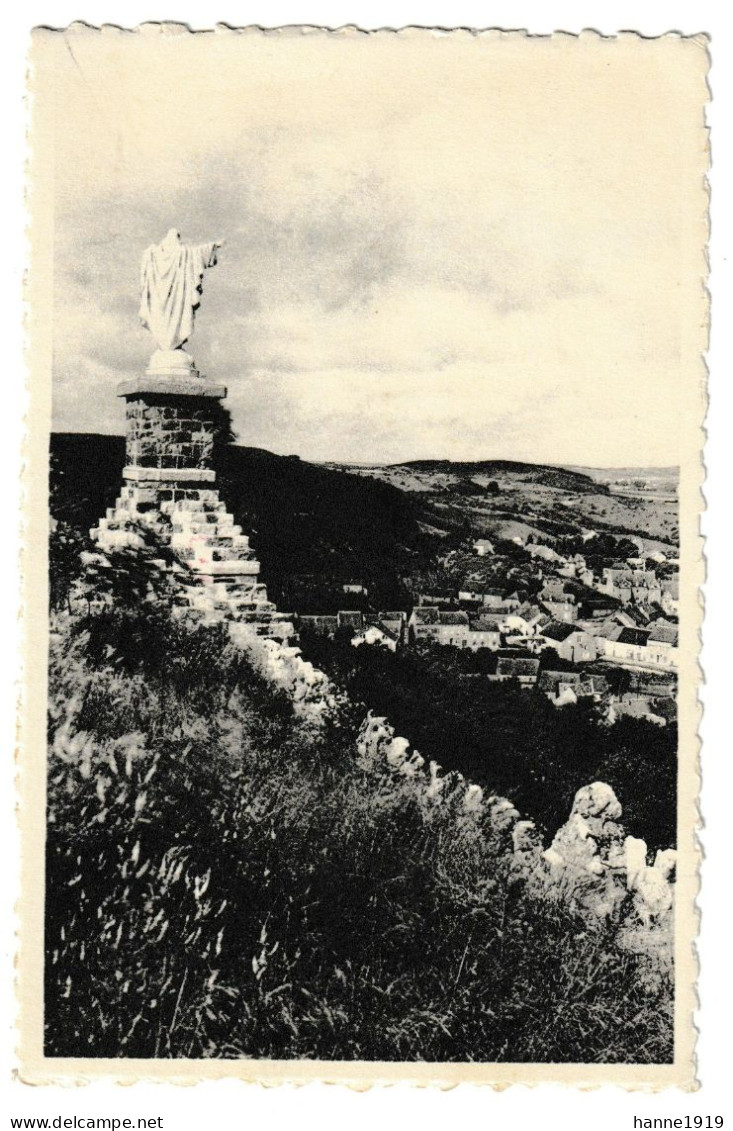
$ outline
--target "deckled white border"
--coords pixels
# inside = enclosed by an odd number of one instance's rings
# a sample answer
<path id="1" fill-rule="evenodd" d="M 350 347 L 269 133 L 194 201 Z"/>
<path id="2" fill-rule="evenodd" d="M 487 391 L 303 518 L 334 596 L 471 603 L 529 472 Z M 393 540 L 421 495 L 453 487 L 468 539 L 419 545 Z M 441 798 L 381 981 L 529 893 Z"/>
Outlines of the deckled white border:
<path id="1" fill-rule="evenodd" d="M 710 20 L 702 18 L 704 14 L 705 5 L 689 6 L 682 6 L 684 10 L 684 19 L 675 15 L 675 10 L 680 8 L 673 3 L 665 6 L 665 14 L 666 22 L 664 26 L 678 26 L 685 32 L 695 31 L 701 26 L 710 27 Z M 648 27 L 649 17 L 648 11 L 639 10 L 637 6 L 627 18 L 623 19 L 623 9 L 631 6 L 619 4 L 614 6 L 614 15 L 621 25 L 640 27 L 645 34 L 656 34 L 663 29 L 658 26 Z M 506 6 L 492 6 L 492 15 L 496 22 L 510 27 L 512 23 L 532 23 L 532 20 L 527 20 L 523 15 L 528 5 L 511 5 L 511 16 L 502 15 L 502 7 L 506 9 Z M 553 11 L 558 13 L 558 17 L 546 29 L 555 26 L 567 26 L 574 32 L 578 25 L 574 25 L 574 17 L 560 17 L 559 9 L 568 9 L 567 5 L 553 5 Z M 76 13 L 68 10 L 69 6 L 63 3 L 54 6 L 53 13 L 53 23 L 68 23 L 69 17 Z M 427 4 L 419 6 L 423 22 L 430 23 L 446 23 L 446 19 L 435 18 L 429 15 L 436 7 L 441 8 L 445 11 L 446 5 L 439 6 Z M 291 9 L 292 5 L 283 6 L 278 3 L 272 3 L 268 7 L 266 18 L 277 23 L 289 17 L 280 15 L 284 6 Z M 584 23 L 604 28 L 603 20 L 607 24 L 607 15 L 610 9 L 605 6 L 602 12 L 598 11 L 595 16 L 583 17 Z M 539 9 L 533 5 L 535 26 L 545 23 L 547 9 L 545 5 Z M 200 27 L 200 12 L 193 12 L 192 16 L 188 16 L 181 10 L 191 5 L 179 5 L 175 7 L 184 18 L 188 18 L 193 26 L 197 26 L 197 15 Z M 124 20 L 133 20 L 137 18 L 136 9 L 141 7 L 133 3 L 124 9 Z M 460 12 L 463 8 L 458 4 L 451 6 L 450 20 L 455 19 L 460 20 Z M 543 1093 L 542 1108 L 543 1114 L 547 1116 L 547 1109 L 545 1105 L 552 1099 L 552 1095 L 547 1094 L 545 1089 L 542 1089 Z M 384 6 L 376 5 L 371 5 L 369 9 L 369 17 L 373 17 L 378 15 L 377 9 Z M 715 73 L 715 61 L 721 59 L 721 52 L 714 42 L 714 75 Z M 607 1100 L 611 1099 L 616 1103 L 621 1097 L 617 1094 L 612 1097 L 606 1097 L 603 1110 L 607 1112 Z M 399 5 L 392 5 L 389 10 L 391 17 L 395 18 Z M 311 5 L 309 15 L 317 9 L 321 10 L 330 6 L 318 5 Z M 565 1096 L 560 1100 L 561 1105 L 566 1109 L 571 1097 Z M 182 1112 L 188 1111 L 191 1103 L 190 1097 L 182 1106 Z M 305 1102 L 305 1096 L 296 1101 L 300 1104 L 301 1119 L 304 1114 L 302 1106 Z M 594 1118 L 596 1126 L 605 1125 L 605 1121 L 598 1123 L 597 1104 Z M 719 165 L 719 155 L 717 155 L 713 178 L 715 184 L 716 178 L 716 170 Z M 40 21 L 49 21 L 48 14 L 44 17 L 34 18 L 33 23 Z M 354 17 L 362 23 L 367 23 L 367 18 L 363 15 Z M 328 23 L 329 19 L 316 16 L 318 23 Z M 408 17 L 398 19 L 399 23 L 405 23 L 405 21 L 415 21 Z M 714 79 L 714 84 L 716 88 L 716 100 L 719 100 L 718 85 Z M 690 24 L 690 11 L 695 17 L 695 23 Z M 138 1095 L 140 1088 L 148 1088 L 140 1084 L 135 1090 Z M 464 23 L 472 23 L 476 19 L 468 18 Z M 378 23 L 385 23 L 386 19 L 377 19 Z M 251 1090 L 249 1104 L 253 1103 Z M 638 1111 L 639 1107 L 638 1102 L 633 1110 Z M 579 5 L 571 5 L 570 7 L 577 9 Z M 313 1094 L 312 1087 L 309 1091 L 309 1096 Z M 114 14 L 106 18 L 115 19 Z M 728 65 L 728 75 L 732 68 Z M 301 20 L 302 15 L 294 17 Z M 586 12 L 589 6 L 583 6 Z M 516 1091 L 512 1091 L 512 1095 L 517 1095 Z M 715 476 L 715 470 L 712 460 L 713 471 Z M 728 126 L 730 126 L 730 118 L 728 118 Z M 108 7 L 99 5 L 97 8 Z M 603 21 L 598 24 L 598 18 Z M 703 1075 L 705 1080 L 705 1067 Z M 343 9 L 338 14 L 342 15 Z"/>
<path id="2" fill-rule="evenodd" d="M 699 423 L 704 399 L 686 388 L 683 402 L 691 417 L 681 450 L 680 513 L 682 577 L 680 671 L 680 769 L 678 793 L 678 851 L 675 964 L 676 968 L 675 1052 L 673 1065 L 446 1065 L 349 1062 L 237 1061 L 152 1061 L 50 1058 L 42 1056 L 42 961 L 39 877 L 42 866 L 42 847 L 35 833 L 45 813 L 45 707 L 47 700 L 46 667 L 38 663 L 39 645 L 46 651 L 48 437 L 50 430 L 52 343 L 50 269 L 53 240 L 52 118 L 38 112 L 33 118 L 34 149 L 30 182 L 33 256 L 30 288 L 31 404 L 26 452 L 29 464 L 24 511 L 27 520 L 24 600 L 28 611 L 27 654 L 29 658 L 23 709 L 21 796 L 25 809 L 23 855 L 23 941 L 20 972 L 21 1024 L 21 1075 L 31 1082 L 82 1082 L 102 1076 L 121 1081 L 154 1078 L 184 1083 L 230 1077 L 252 1081 L 280 1083 L 314 1079 L 360 1085 L 400 1080 L 445 1086 L 467 1081 L 501 1087 L 514 1083 L 561 1081 L 583 1086 L 610 1081 L 632 1088 L 695 1087 L 693 1015 L 696 968 L 693 946 L 699 858 L 694 831 L 698 785 L 696 760 L 698 711 L 696 698 L 699 607 L 697 587 L 702 581 L 700 547 L 696 537 L 702 478 Z M 526 32 L 408 29 L 367 32 L 348 26 L 332 32 L 302 26 L 265 30 L 250 26 L 235 31 L 220 26 L 208 35 L 270 39 L 303 37 L 386 38 L 397 36 L 416 43 L 434 35 L 493 39 L 525 37 Z M 192 34 L 183 24 L 148 24 L 130 31 L 109 26 L 100 30 L 78 22 L 64 33 L 72 37 L 107 36 L 187 37 Z M 43 43 L 55 38 L 50 30 L 40 36 L 35 60 L 43 60 Z M 604 37 L 585 30 L 580 37 L 602 45 Z M 704 37 L 697 37 L 698 50 L 705 52 Z M 619 40 L 638 38 L 632 33 L 620 33 Z M 49 73 L 39 79 L 48 84 Z"/>

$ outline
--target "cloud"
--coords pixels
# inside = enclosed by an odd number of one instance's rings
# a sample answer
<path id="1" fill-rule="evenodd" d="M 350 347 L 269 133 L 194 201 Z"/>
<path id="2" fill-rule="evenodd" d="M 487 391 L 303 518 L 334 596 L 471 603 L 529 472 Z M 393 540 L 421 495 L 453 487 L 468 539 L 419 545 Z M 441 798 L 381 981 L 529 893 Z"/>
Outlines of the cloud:
<path id="1" fill-rule="evenodd" d="M 577 463 L 676 462 L 679 388 L 699 360 L 697 340 L 684 331 L 699 290 L 702 238 L 691 218 L 683 174 L 698 136 L 690 129 L 683 92 L 649 84 L 647 58 L 609 53 L 603 67 L 579 45 L 574 67 L 536 45 L 472 43 L 470 39 L 430 42 L 422 59 L 385 37 L 377 62 L 369 41 L 300 39 L 212 36 L 151 39 L 110 34 L 80 38 L 57 59 L 56 208 L 54 267 L 55 426 L 120 429 L 119 407 L 111 397 L 114 381 L 143 370 L 154 344 L 137 319 L 139 261 L 143 249 L 174 224 L 187 240 L 227 239 L 218 267 L 207 273 L 191 349 L 203 371 L 229 384 L 235 427 L 244 441 L 317 458 L 398 459 L 418 455 L 517 455 Z"/>

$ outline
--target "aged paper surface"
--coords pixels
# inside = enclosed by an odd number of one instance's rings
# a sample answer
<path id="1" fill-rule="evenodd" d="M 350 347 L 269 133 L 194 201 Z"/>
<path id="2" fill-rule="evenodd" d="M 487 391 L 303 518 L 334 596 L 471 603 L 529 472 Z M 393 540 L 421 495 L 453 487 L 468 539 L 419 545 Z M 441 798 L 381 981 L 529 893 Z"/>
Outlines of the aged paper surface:
<path id="1" fill-rule="evenodd" d="M 706 42 L 701 38 L 528 37 L 519 33 L 218 30 L 194 35 L 172 25 L 98 32 L 82 27 L 34 33 L 32 64 L 30 351 L 32 398 L 28 439 L 26 595 L 29 659 L 22 741 L 24 906 L 20 971 L 22 1076 L 33 1081 L 237 1078 L 262 1081 L 567 1082 L 586 1087 L 608 1080 L 632 1087 L 694 1086 L 695 931 L 699 596 L 703 570 L 698 530 L 707 312 L 704 284 L 707 228 Z M 504 709 L 542 693 L 571 721 L 584 706 L 573 687 L 590 686 L 598 746 L 628 732 L 639 745 L 609 772 L 622 805 L 599 771 L 564 784 L 568 807 L 554 825 L 481 767 L 440 762 L 464 774 L 456 825 L 499 829 L 503 791 L 512 817 L 511 893 L 528 892 L 527 963 L 551 960 L 529 944 L 547 902 L 590 923 L 588 949 L 614 925 L 612 964 L 629 964 L 629 994 L 647 1023 L 674 954 L 673 1034 L 651 1029 L 631 1048 L 628 1015 L 609 1025 L 603 982 L 579 981 L 568 1009 L 573 1035 L 522 1046 L 504 1003 L 496 1002 L 501 1042 L 440 996 L 389 1015 L 398 1033 L 391 1056 L 384 1036 L 354 1038 L 358 1015 L 337 997 L 298 1015 L 282 999 L 314 990 L 298 979 L 303 938 L 275 939 L 267 911 L 244 961 L 264 1032 L 277 1012 L 294 1035 L 240 1038 L 253 1014 L 244 983 L 223 995 L 242 1004 L 231 1016 L 213 994 L 189 1005 L 217 857 L 190 879 L 197 907 L 184 933 L 166 941 L 160 893 L 184 857 L 159 825 L 154 866 L 141 849 L 147 792 L 129 768 L 154 739 L 131 700 L 127 733 L 102 736 L 103 696 L 91 715 L 92 683 L 125 687 L 108 640 L 88 684 L 51 686 L 45 656 L 106 607 L 98 591 L 80 611 L 80 579 L 60 567 L 59 528 L 78 558 L 90 499 L 106 503 L 88 522 L 107 565 L 127 542 L 120 511 L 132 500 L 142 516 L 179 500 L 230 506 L 236 480 L 209 469 L 206 426 L 189 436 L 178 400 L 218 396 L 223 385 L 239 443 L 399 489 L 410 497 L 433 493 L 417 525 L 457 554 L 482 532 L 472 552 L 514 562 L 490 591 L 461 573 L 454 605 L 432 617 L 438 644 L 499 651 L 483 675 L 513 683 Z M 309 623 L 331 613 L 296 574 L 279 579 L 245 499 L 207 542 L 192 519 L 171 546 L 197 545 L 207 600 L 227 576 L 225 624 L 246 655 L 257 656 L 240 627 L 255 624 L 272 641 L 270 676 L 292 660 L 285 626 L 298 617 L 306 660 Z M 139 264 L 146 248 L 163 275 L 179 253 L 171 228 L 207 254 L 194 278 L 176 277 L 178 311 L 152 341 L 162 316 L 138 322 Z M 137 909 L 105 891 L 112 772 L 118 774 L 142 832 L 119 850 L 123 879 L 158 877 Z M 628 762 L 668 743 L 676 714 L 679 735 L 676 838 L 661 827 L 668 780 L 630 782 Z M 368 644 L 391 647 L 390 615 L 369 609 L 364 578 L 344 573 L 333 575 Z M 401 761 L 390 732 L 361 734 L 358 758 L 390 756 L 402 790 L 418 763 Z M 251 533 L 276 610 L 241 595 L 254 558 L 232 552 Z M 98 812 L 79 802 L 79 869 L 55 871 L 53 852 L 72 865 L 77 842 L 61 825 L 96 774 Z M 105 444 L 128 429 L 124 482 L 99 488 Z M 46 708 L 51 696 L 53 746 L 48 815 L 51 889 L 44 884 L 42 831 L 46 821 Z M 437 977 L 405 923 L 400 977 L 409 981 L 411 953 L 424 981 Z M 439 604 L 442 590 L 425 568 L 414 580 L 415 607 Z M 502 510 L 485 502 L 480 528 L 451 494 L 472 496 L 496 493 Z M 453 992 L 470 975 L 471 931 L 446 980 Z M 104 974 L 122 991 L 106 1003 L 78 983 Z M 561 928 L 556 941 L 584 971 L 583 946 Z M 140 996 L 124 1035 L 110 1038 L 130 992 Z M 197 311 L 193 341 L 174 336 L 186 304 Z M 394 653 L 408 655 L 426 619 L 406 608 L 413 628 Z M 469 526 L 436 527 L 441 507 L 456 505 Z M 356 998 L 357 973 L 336 964 L 331 975 Z M 393 1000 L 397 981 L 374 974 L 375 998 Z M 129 991 L 132 954 L 155 959 Z M 150 1018 L 177 967 L 169 1013 Z M 213 989 L 223 942 L 216 931 L 208 975 Z M 585 480 L 551 479 L 550 468 L 591 476 L 598 498 Z M 301 1035 L 322 1025 L 337 1034 L 328 1045 Z M 434 774 L 420 805 L 450 790 Z M 544 560 L 541 588 L 531 585 L 529 561 Z M 540 469 L 518 483 L 502 478 L 529 464 Z M 93 878 L 84 873 L 90 843 L 101 865 Z M 287 973 L 266 982 L 290 943 Z M 566 825 L 574 792 L 594 784 Z M 161 437 L 140 430 L 160 409 Z M 366 882 L 355 865 L 336 886 Z M 609 614 L 601 632 L 591 589 Z M 595 538 L 585 561 L 572 539 Z M 202 599 L 193 609 L 210 621 L 216 610 Z M 431 569 L 445 557 L 419 544 Z M 475 998 L 475 1013 L 492 1017 L 491 1003 Z M 527 1000 L 512 1006 L 526 1028 Z M 469 612 L 477 590 L 487 609 Z M 275 488 L 269 507 L 288 507 Z M 533 1049 L 516 1060 L 502 1048 Z M 593 1026 L 611 1034 L 602 1049 Z M 234 929 L 249 930 L 243 908 Z"/>

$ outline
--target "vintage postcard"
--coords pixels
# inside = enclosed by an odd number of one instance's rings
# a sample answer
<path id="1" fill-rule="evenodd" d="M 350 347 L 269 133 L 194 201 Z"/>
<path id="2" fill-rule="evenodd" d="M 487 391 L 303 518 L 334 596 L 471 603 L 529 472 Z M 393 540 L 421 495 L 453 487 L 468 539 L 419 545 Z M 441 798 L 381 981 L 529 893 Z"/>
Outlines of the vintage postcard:
<path id="1" fill-rule="evenodd" d="M 707 38 L 430 30 L 188 29 L 178 24 L 34 31 L 30 63 L 29 410 L 24 574 L 27 651 L 20 770 L 23 852 L 20 1075 L 30 1082 L 204 1080 L 533 1084 L 695 1088 L 696 916 L 702 445 L 706 398 Z"/>

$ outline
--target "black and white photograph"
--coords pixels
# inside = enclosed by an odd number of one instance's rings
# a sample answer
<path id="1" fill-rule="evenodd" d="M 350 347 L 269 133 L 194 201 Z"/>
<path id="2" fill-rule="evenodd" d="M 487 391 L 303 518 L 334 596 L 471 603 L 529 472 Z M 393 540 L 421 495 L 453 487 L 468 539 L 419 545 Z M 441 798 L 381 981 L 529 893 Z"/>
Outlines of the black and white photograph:
<path id="1" fill-rule="evenodd" d="M 530 36 L 506 32 L 217 29 L 205 34 L 162 23 L 133 31 L 77 25 L 33 32 L 32 280 L 34 508 L 35 680 L 24 727 L 40 813 L 38 945 L 26 958 L 26 1066 L 40 1078 L 222 1076 L 264 1081 L 310 1079 L 692 1084 L 694 1026 L 699 594 L 707 236 L 706 37 Z"/>

